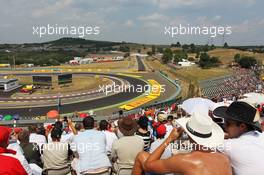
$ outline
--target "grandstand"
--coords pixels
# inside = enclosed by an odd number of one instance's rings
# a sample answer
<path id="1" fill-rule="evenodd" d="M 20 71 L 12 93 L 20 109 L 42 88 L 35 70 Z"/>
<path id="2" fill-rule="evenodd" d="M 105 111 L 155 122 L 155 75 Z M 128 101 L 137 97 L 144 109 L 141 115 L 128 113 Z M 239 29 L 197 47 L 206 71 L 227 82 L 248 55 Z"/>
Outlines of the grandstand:
<path id="1" fill-rule="evenodd" d="M 238 69 L 231 75 L 224 76 L 207 80 L 200 81 L 199 83 L 201 90 L 202 95 L 203 95 L 209 98 L 226 98 L 233 101 L 233 97 L 237 97 L 250 92 L 262 92 L 263 90 L 262 88 L 264 84 L 255 74 L 253 70 Z"/>

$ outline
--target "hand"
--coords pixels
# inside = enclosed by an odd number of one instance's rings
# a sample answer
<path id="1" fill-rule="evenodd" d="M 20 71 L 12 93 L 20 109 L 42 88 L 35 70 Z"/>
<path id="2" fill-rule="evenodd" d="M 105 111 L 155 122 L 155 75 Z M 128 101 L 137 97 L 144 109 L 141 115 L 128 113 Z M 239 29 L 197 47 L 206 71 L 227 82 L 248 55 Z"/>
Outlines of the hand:
<path id="1" fill-rule="evenodd" d="M 67 118 L 68 123 L 71 124 L 72 123 L 72 119 L 71 118 Z"/>
<path id="2" fill-rule="evenodd" d="M 182 134 L 184 130 L 181 128 L 173 128 L 173 129 L 168 137 L 170 140 L 171 141 L 177 140 Z"/>

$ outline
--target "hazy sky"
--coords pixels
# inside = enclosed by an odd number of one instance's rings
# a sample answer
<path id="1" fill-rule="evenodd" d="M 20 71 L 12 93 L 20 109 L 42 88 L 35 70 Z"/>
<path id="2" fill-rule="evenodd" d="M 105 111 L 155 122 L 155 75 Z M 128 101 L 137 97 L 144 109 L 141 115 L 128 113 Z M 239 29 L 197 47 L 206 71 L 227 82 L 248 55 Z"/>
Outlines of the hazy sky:
<path id="1" fill-rule="evenodd" d="M 41 38 L 33 34 L 32 26 L 47 26 L 48 24 L 62 26 L 100 26 L 100 35 L 91 35 L 84 37 L 87 39 L 118 41 L 158 44 L 166 44 L 175 43 L 179 40 L 181 43 L 214 44 L 219 45 L 224 41 L 222 36 L 212 38 L 207 35 L 183 35 L 172 38 L 164 34 L 164 26 L 171 26 L 187 25 L 194 26 L 232 26 L 232 34 L 225 37 L 225 39 L 229 44 L 236 45 L 251 45 L 253 44 L 264 45 L 264 14 L 263 10 L 264 4 L 264 0 L 0 0 L 0 43 L 13 43 L 40 42 L 52 40 L 63 37 L 59 35 L 45 36 Z"/>

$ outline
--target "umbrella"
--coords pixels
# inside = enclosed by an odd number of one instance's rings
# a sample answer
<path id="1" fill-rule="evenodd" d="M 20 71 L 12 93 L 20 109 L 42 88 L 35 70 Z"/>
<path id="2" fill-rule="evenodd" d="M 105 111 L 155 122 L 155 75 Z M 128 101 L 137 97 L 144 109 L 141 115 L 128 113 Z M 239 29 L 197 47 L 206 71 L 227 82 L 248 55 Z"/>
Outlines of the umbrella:
<path id="1" fill-rule="evenodd" d="M 79 116 L 81 118 L 85 118 L 89 116 L 87 113 L 80 113 Z"/>
<path id="2" fill-rule="evenodd" d="M 54 119 L 58 118 L 59 114 L 57 110 L 52 110 L 47 113 L 47 117 L 50 119 Z"/>
<path id="3" fill-rule="evenodd" d="M 246 93 L 248 94 L 244 94 L 243 96 L 247 97 L 243 99 L 240 101 L 244 101 L 250 103 L 250 104 L 255 106 L 255 105 L 259 104 L 264 103 L 264 94 L 260 93 Z"/>
<path id="4" fill-rule="evenodd" d="M 20 117 L 19 114 L 15 114 L 14 116 L 13 114 L 13 119 L 15 120 L 19 120 Z"/>
<path id="5" fill-rule="evenodd" d="M 0 121 L 3 120 L 3 115 L 0 115 Z"/>
<path id="6" fill-rule="evenodd" d="M 13 119 L 14 118 L 10 115 L 5 115 L 3 119 L 4 120 L 8 121 Z"/>
<path id="7" fill-rule="evenodd" d="M 195 112 L 198 112 L 202 114 L 206 114 L 207 115 L 209 110 L 213 111 L 218 105 L 209 99 L 198 97 L 196 98 L 191 98 L 184 101 L 181 106 L 188 114 L 191 114 Z"/>

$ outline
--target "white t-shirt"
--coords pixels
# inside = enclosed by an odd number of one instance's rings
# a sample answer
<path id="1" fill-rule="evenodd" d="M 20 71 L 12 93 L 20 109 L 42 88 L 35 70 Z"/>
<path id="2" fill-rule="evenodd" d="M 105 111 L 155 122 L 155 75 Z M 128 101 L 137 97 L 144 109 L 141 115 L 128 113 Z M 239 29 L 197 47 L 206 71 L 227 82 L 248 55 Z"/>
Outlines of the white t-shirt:
<path id="1" fill-rule="evenodd" d="M 21 164 L 29 175 L 32 175 L 33 174 L 32 170 L 25 157 L 22 149 L 18 143 L 11 143 L 13 144 L 9 144 L 7 148 L 12 150 L 16 151 L 16 154 L 15 155 L 11 154 L 1 154 L 4 155 L 9 156 L 15 158 L 19 160 Z"/>
<path id="2" fill-rule="evenodd" d="M 150 148 L 149 152 L 152 153 L 165 141 L 165 138 L 161 139 L 158 139 L 152 143 Z M 161 159 L 166 159 L 172 156 L 172 152 L 169 145 L 165 148 L 165 149 L 161 157 Z"/>
<path id="3" fill-rule="evenodd" d="M 167 138 L 170 134 L 173 129 L 173 126 L 170 124 L 165 124 L 166 129 L 166 133 L 165 138 Z"/>
<path id="4" fill-rule="evenodd" d="M 252 131 L 247 133 L 246 133 L 241 136 L 238 138 L 225 140 L 224 144 L 224 148 L 223 152 L 227 155 L 229 156 L 231 163 L 232 166 L 236 175 L 263 175 L 264 173 L 263 169 L 264 145 L 264 133 L 261 133 Z"/>
<path id="5" fill-rule="evenodd" d="M 112 150 L 112 146 L 114 141 L 117 140 L 118 140 L 118 139 L 115 133 L 107 131 L 101 131 L 105 134 L 106 138 L 106 150 L 107 154 L 110 154 Z"/>
<path id="6" fill-rule="evenodd" d="M 31 133 L 29 138 L 29 142 L 32 143 L 37 143 L 40 148 L 41 148 L 42 145 L 46 143 L 47 143 L 46 137 L 42 135 L 34 133 Z"/>
<path id="7" fill-rule="evenodd" d="M 67 143 L 71 144 L 73 139 L 74 135 L 73 133 L 62 133 L 60 141 L 62 143 Z M 48 136 L 48 143 L 51 143 L 52 142 L 51 133 L 49 133 Z"/>

